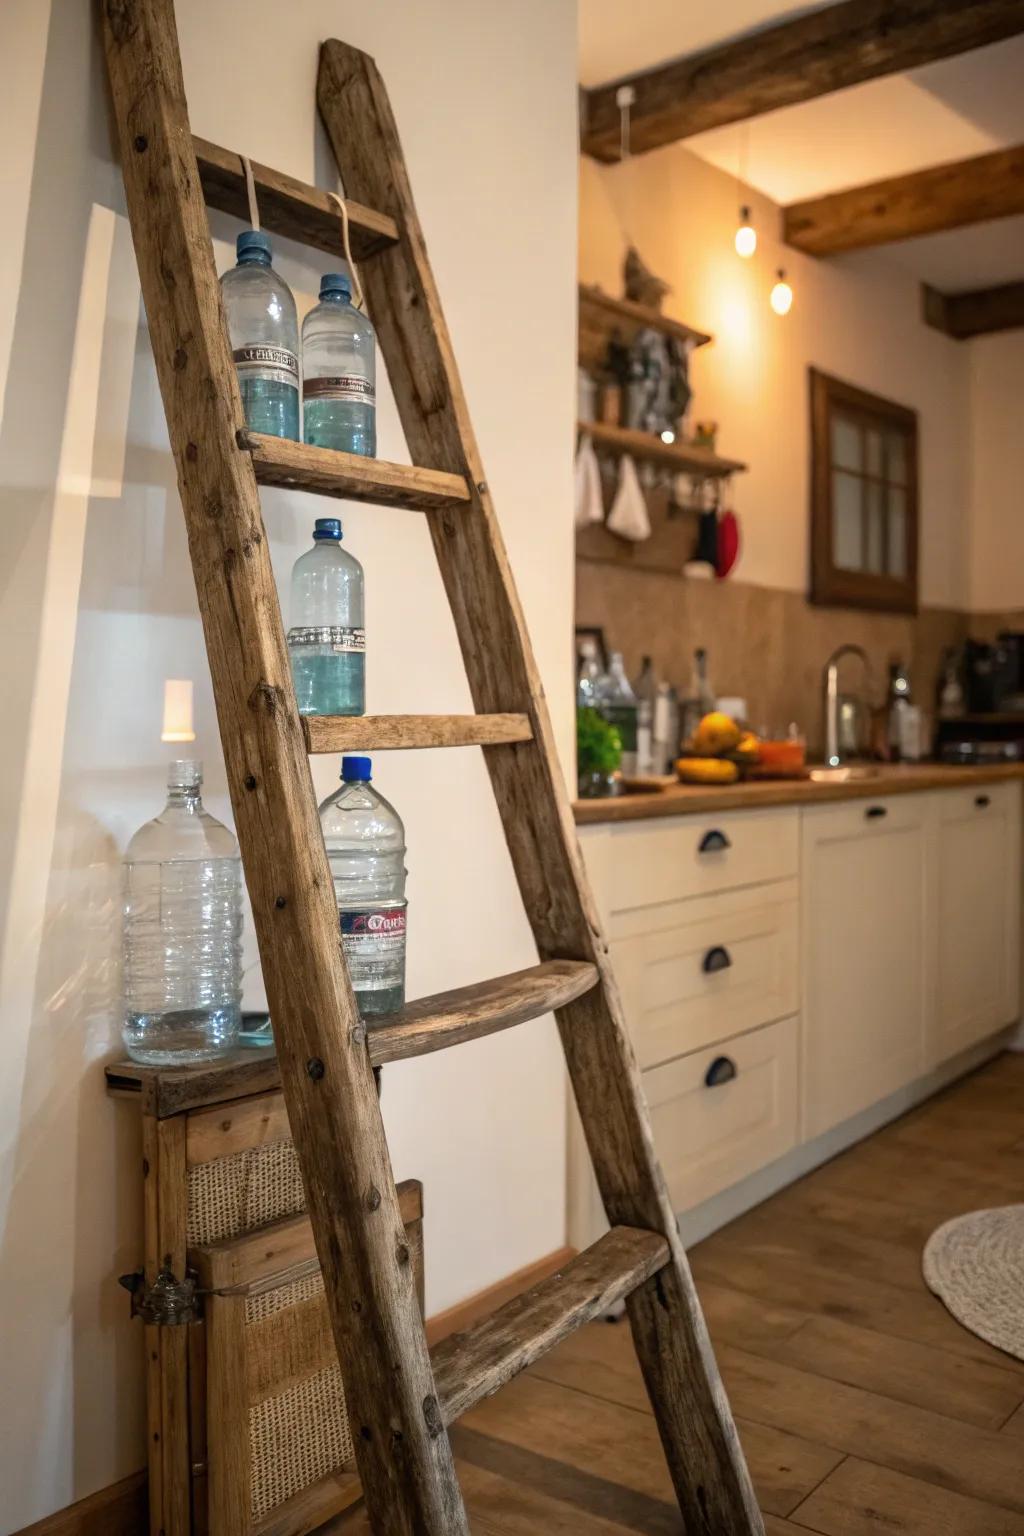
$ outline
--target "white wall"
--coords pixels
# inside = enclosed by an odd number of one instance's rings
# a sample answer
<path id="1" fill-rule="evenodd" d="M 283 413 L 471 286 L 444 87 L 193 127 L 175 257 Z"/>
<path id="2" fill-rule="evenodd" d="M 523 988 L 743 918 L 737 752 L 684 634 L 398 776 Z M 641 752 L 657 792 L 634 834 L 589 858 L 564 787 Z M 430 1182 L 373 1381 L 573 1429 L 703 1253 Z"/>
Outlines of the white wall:
<path id="1" fill-rule="evenodd" d="M 760 237 L 756 255 L 745 262 L 732 249 L 740 200 L 735 179 L 676 144 L 610 168 L 584 160 L 581 173 L 580 278 L 621 293 L 621 262 L 628 232 L 653 271 L 673 285 L 664 311 L 714 336 L 714 343 L 692 357 L 693 418 L 718 420 L 721 452 L 749 463 L 750 473 L 734 477 L 733 503 L 742 520 L 743 553 L 735 575 L 743 581 L 794 591 L 806 590 L 808 575 L 809 365 L 917 409 L 920 419 L 921 601 L 927 605 L 967 606 L 968 349 L 920 323 L 919 283 L 881 251 L 817 261 L 781 245 L 779 210 L 768 198 L 746 193 Z M 768 296 L 779 265 L 785 266 L 795 297 L 790 315 L 780 319 L 769 308 Z"/>
<path id="2" fill-rule="evenodd" d="M 143 1465 L 142 1339 L 114 1277 L 139 1261 L 141 1186 L 136 1112 L 105 1097 L 102 1065 L 118 1052 L 118 855 L 133 827 L 160 808 L 168 749 L 158 742 L 163 678 L 193 676 L 210 808 L 229 814 L 192 581 L 117 169 L 110 158 L 103 76 L 88 4 L 5 0 L 0 29 L 9 122 L 2 168 L 6 232 L 0 250 L 0 688 L 6 744 L 0 764 L 0 1018 L 5 1058 L 0 1084 L 0 1330 L 0 1531 L 9 1532 Z M 308 180 L 330 175 L 313 103 L 317 42 L 336 34 L 376 54 L 389 85 L 477 430 L 567 761 L 571 747 L 571 462 L 575 305 L 575 7 L 570 0 L 393 0 L 385 6 L 318 0 L 283 8 L 277 0 L 179 0 L 184 66 L 195 131 Z M 385 1072 L 384 1105 L 397 1174 L 425 1180 L 430 1310 L 441 1309 L 559 1246 L 565 1237 L 564 1122 L 561 1058 L 550 1021 Z M 460 752 L 382 757 L 377 781 L 405 816 L 410 846 L 410 992 L 414 995 L 530 964 L 534 956 L 480 754 Z M 423 519 L 413 514 L 346 507 L 346 535 L 367 569 L 370 699 L 375 712 L 470 710 L 470 699 Z M 269 491 L 264 510 L 279 579 L 307 544 L 315 501 Z M 308 304 L 323 262 L 288 247 L 278 265 Z M 380 407 L 381 456 L 407 457 L 387 389 Z M 218 265 L 228 262 L 231 221 L 216 220 Z M 247 1003 L 262 997 L 255 953 L 248 954 Z M 336 764 L 316 762 L 317 792 L 332 789 Z"/>
<path id="3" fill-rule="evenodd" d="M 969 343 L 971 462 L 969 509 L 971 536 L 969 580 L 969 607 L 978 613 L 1024 609 L 1024 436 L 1021 426 L 1024 403 L 1024 331 L 1018 330 L 974 338 Z"/>

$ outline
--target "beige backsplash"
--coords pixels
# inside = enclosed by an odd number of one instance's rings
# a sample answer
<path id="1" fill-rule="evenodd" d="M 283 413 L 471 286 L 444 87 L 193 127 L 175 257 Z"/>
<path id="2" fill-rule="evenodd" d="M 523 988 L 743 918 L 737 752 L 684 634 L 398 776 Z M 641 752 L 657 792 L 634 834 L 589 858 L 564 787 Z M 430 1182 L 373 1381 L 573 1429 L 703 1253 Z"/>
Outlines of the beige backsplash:
<path id="1" fill-rule="evenodd" d="M 942 650 L 971 636 L 991 640 L 1000 629 L 1024 628 L 1024 613 L 971 615 L 951 609 L 924 608 L 916 615 L 874 614 L 865 611 L 811 606 L 802 594 L 761 587 L 735 580 L 711 581 L 618 567 L 608 563 L 579 559 L 576 564 L 576 623 L 603 628 L 609 648 L 622 651 L 631 678 L 639 671 L 643 654 L 651 655 L 657 674 L 685 691 L 690 676 L 693 649 L 702 644 L 708 651 L 710 677 L 717 694 L 745 697 L 753 726 L 777 729 L 796 720 L 806 733 L 812 753 L 821 747 L 821 670 L 829 654 L 843 642 L 856 642 L 866 650 L 872 665 L 871 703 L 882 703 L 891 658 L 909 663 L 915 699 L 932 715 Z M 859 686 L 856 660 L 845 663 L 850 682 Z"/>

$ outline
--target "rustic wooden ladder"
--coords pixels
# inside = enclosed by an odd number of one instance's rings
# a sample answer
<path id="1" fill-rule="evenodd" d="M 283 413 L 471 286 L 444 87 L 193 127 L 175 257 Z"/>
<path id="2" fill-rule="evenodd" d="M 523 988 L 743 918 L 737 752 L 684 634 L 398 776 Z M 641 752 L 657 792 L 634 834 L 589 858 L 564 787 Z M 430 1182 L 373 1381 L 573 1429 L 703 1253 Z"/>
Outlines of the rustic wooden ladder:
<path id="1" fill-rule="evenodd" d="M 322 45 L 317 99 L 349 199 L 353 246 L 411 453 L 417 469 L 248 434 L 229 348 L 205 204 L 245 217 L 245 188 L 238 157 L 191 137 L 171 0 L 103 0 L 105 42 L 130 220 L 178 479 L 217 704 L 227 774 L 275 1030 L 283 1090 L 311 1213 L 370 1519 L 378 1536 L 456 1536 L 469 1530 L 446 1427 L 572 1330 L 623 1298 L 688 1534 L 754 1536 L 764 1531 L 662 1176 L 617 990 L 584 875 L 544 698 L 474 438 L 386 91 L 371 58 L 335 40 Z M 375 1086 L 374 1065 L 455 1044 L 554 1010 L 611 1231 L 562 1271 L 470 1331 L 427 1351 Z M 353 1001 L 310 773 L 309 751 L 481 744 L 541 962 L 530 970 L 415 1003 L 368 1036 Z M 477 715 L 299 719 L 257 487 L 263 483 L 424 510 L 452 608 Z M 254 166 L 262 221 L 267 228 L 339 255 L 338 213 L 324 192 Z"/>

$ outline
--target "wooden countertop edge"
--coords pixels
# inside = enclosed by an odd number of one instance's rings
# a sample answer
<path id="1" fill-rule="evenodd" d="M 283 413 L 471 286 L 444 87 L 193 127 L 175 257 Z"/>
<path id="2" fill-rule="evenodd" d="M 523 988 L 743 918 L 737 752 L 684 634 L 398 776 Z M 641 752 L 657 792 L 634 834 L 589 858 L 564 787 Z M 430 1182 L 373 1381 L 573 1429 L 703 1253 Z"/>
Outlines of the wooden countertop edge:
<path id="1" fill-rule="evenodd" d="M 934 765 L 882 768 L 875 777 L 843 783 L 825 783 L 808 780 L 760 780 L 725 786 L 704 786 L 684 785 L 657 792 L 624 795 L 620 797 L 575 801 L 573 809 L 578 826 L 651 819 L 688 814 L 817 804 L 860 799 L 875 799 L 896 794 L 958 788 L 1024 779 L 1024 764 L 1002 764 L 975 767 Z"/>

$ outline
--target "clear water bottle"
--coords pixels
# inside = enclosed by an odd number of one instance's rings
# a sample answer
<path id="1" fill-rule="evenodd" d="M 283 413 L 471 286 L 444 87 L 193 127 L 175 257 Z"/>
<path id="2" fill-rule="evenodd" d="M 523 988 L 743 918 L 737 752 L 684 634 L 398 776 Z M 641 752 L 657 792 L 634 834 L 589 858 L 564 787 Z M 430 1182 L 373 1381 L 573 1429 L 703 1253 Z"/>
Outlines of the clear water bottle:
<path id="1" fill-rule="evenodd" d="M 342 548 L 342 526 L 337 518 L 317 518 L 313 532 L 314 546 L 294 563 L 291 587 L 291 625 L 287 638 L 299 713 L 342 716 L 361 716 L 365 709 L 364 574 L 360 562 Z"/>
<path id="2" fill-rule="evenodd" d="M 221 285 L 233 358 L 237 372 L 247 426 L 254 432 L 299 440 L 299 376 L 297 315 L 294 299 L 288 287 L 271 265 L 271 243 L 264 231 L 248 230 L 236 237 L 237 265 L 222 276 Z"/>
<path id="3" fill-rule="evenodd" d="M 169 766 L 167 804 L 159 816 L 142 826 L 130 841 L 124 859 L 124 923 L 123 946 L 125 1011 L 123 1037 L 130 1056 L 138 1062 L 156 1066 L 205 1061 L 216 1057 L 236 1044 L 240 1026 L 242 959 L 242 874 L 238 845 L 232 832 L 204 810 L 201 800 L 202 764 L 195 761 L 176 761 Z"/>
<path id="4" fill-rule="evenodd" d="M 342 787 L 318 808 L 333 879 L 345 955 L 361 1016 L 370 1022 L 403 1006 L 405 995 L 406 920 L 404 827 L 396 811 L 371 785 L 371 758 L 362 756 L 344 756 L 341 766 Z"/>
<path id="5" fill-rule="evenodd" d="M 351 304 L 350 278 L 343 274 L 328 274 L 321 279 L 320 302 L 307 314 L 302 327 L 303 365 L 303 421 L 305 443 L 366 456 L 376 455 L 375 392 L 375 333 L 369 320 Z"/>

